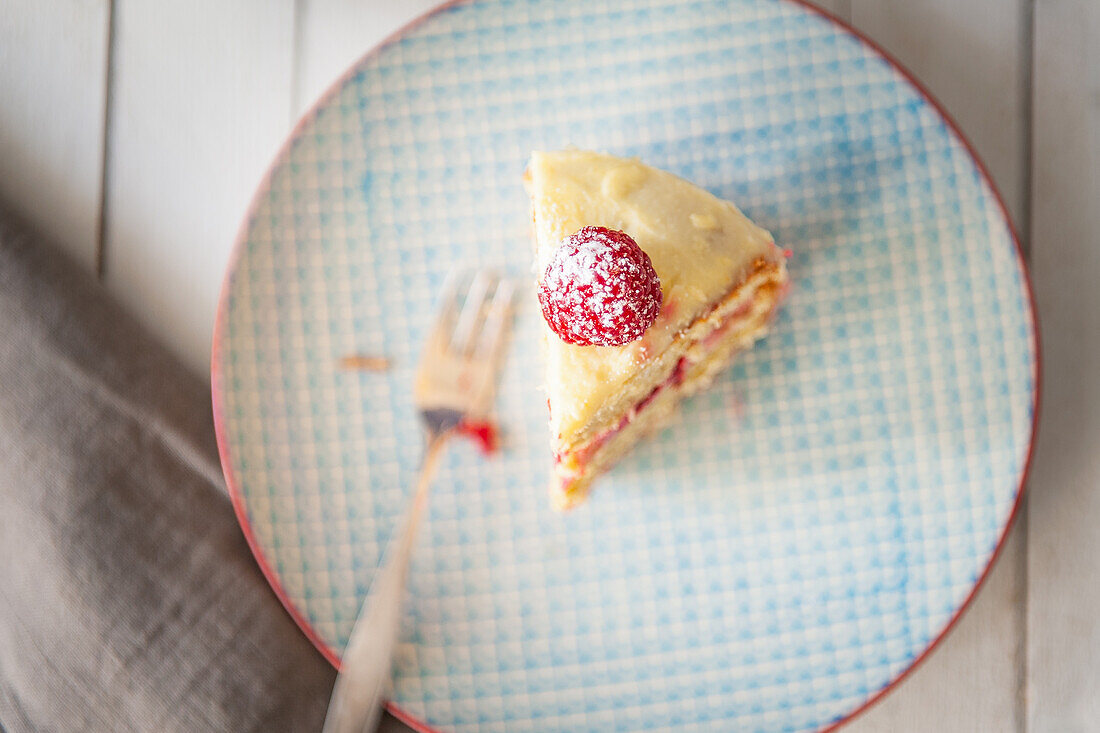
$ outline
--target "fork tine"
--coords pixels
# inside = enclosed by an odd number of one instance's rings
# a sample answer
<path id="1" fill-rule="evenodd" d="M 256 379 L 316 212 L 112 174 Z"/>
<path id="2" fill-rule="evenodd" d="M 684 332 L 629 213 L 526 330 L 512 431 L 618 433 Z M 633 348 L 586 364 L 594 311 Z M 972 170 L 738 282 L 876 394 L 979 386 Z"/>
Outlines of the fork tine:
<path id="1" fill-rule="evenodd" d="M 493 275 L 484 271 L 477 271 L 470 285 L 451 340 L 452 346 L 459 352 L 466 353 L 470 351 L 473 343 L 473 337 L 484 314 L 484 306 L 488 299 L 488 295 L 497 278 Z"/>
<path id="2" fill-rule="evenodd" d="M 454 322 L 457 316 L 457 298 L 459 287 L 460 274 L 458 270 L 452 269 L 447 274 L 442 285 L 436 313 L 428 340 L 430 344 L 438 348 L 445 348 L 450 340 Z"/>
<path id="3" fill-rule="evenodd" d="M 502 279 L 499 283 L 495 293 L 476 348 L 477 353 L 492 362 L 496 361 L 504 341 L 504 337 L 507 331 L 508 319 L 515 290 L 515 283 L 510 279 Z"/>

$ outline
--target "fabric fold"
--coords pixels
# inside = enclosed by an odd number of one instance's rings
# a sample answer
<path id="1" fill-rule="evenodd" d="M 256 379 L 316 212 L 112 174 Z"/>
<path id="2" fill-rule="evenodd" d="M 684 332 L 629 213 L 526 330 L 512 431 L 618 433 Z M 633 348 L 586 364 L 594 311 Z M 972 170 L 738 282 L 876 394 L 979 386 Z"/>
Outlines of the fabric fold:
<path id="1" fill-rule="evenodd" d="M 249 553 L 225 492 L 213 432 L 208 385 L 181 365 L 65 256 L 36 240 L 9 217 L 0 215 L 0 728 L 5 730 L 202 731 L 319 731 L 335 674 L 282 609 Z"/>

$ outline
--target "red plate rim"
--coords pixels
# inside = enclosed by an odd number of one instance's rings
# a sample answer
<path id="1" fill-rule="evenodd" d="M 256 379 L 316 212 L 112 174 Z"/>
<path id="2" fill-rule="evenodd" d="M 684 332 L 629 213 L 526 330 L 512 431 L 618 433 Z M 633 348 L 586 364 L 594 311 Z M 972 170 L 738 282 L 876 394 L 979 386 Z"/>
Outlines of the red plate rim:
<path id="1" fill-rule="evenodd" d="M 341 659 L 334 649 L 324 642 L 286 593 L 253 533 L 241 491 L 232 473 L 223 406 L 218 398 L 221 379 L 219 359 L 227 314 L 228 295 L 233 275 L 242 254 L 249 227 L 277 168 L 288 156 L 292 145 L 327 102 L 338 94 L 366 61 L 437 13 L 459 5 L 472 4 L 478 0 L 448 0 L 407 22 L 361 56 L 340 75 L 299 119 L 263 175 L 235 238 L 218 300 L 212 339 L 211 384 L 214 426 L 222 468 L 233 508 L 251 552 L 275 594 L 296 624 L 327 661 L 339 671 Z M 858 40 L 887 61 L 939 115 L 966 150 L 995 199 L 1010 233 L 1026 291 L 1030 318 L 1032 347 L 1034 354 L 1031 435 L 1012 509 L 987 564 L 966 597 L 940 631 L 904 670 L 848 713 L 819 729 L 824 732 L 834 731 L 864 713 L 912 674 L 942 642 L 970 606 L 1001 554 L 1007 537 L 1019 513 L 1032 464 L 1040 414 L 1042 362 L 1041 342 L 1033 284 L 1017 231 L 1002 196 L 970 141 L 936 97 L 899 61 L 869 37 L 846 21 L 806 0 L 776 0 L 793 4 L 826 19 Z M 418 733 L 441 733 L 392 702 L 386 702 L 386 711 Z"/>

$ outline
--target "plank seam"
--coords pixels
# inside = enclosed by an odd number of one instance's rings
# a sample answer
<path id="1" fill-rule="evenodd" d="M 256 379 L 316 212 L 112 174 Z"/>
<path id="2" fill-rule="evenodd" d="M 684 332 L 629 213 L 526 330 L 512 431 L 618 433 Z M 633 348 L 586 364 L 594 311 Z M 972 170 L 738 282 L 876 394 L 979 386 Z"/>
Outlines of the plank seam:
<path id="1" fill-rule="evenodd" d="M 95 276 L 100 282 L 104 282 L 106 267 L 106 243 L 108 214 L 110 149 L 113 95 L 115 71 L 114 66 L 117 24 L 115 0 L 109 0 L 107 7 L 108 18 L 107 25 L 107 41 L 105 65 L 105 75 L 102 134 L 98 218 L 96 223 Z"/>
<path id="2" fill-rule="evenodd" d="M 1032 161 L 1033 134 L 1034 55 L 1036 0 L 1024 0 L 1023 7 L 1025 16 L 1022 25 L 1021 40 L 1023 57 L 1021 77 L 1024 131 L 1023 139 L 1021 169 L 1025 187 L 1018 229 L 1022 236 L 1021 246 L 1029 265 L 1031 264 L 1031 226 L 1033 193 Z"/>
<path id="3" fill-rule="evenodd" d="M 1036 0 L 1025 0 L 1021 39 L 1023 58 L 1021 75 L 1024 131 L 1021 167 L 1025 187 L 1020 216 L 1019 229 L 1022 235 L 1021 246 L 1029 267 L 1033 266 L 1033 230 L 1033 204 L 1035 197 L 1034 163 L 1033 159 L 1034 141 L 1035 48 Z M 1022 592 L 1022 606 L 1019 618 L 1019 640 L 1017 664 L 1016 727 L 1020 733 L 1026 733 L 1030 728 L 1030 671 L 1029 658 L 1030 650 L 1029 627 L 1030 605 L 1029 563 L 1030 545 L 1030 510 L 1026 498 L 1030 493 L 1025 486 L 1025 502 L 1024 506 L 1020 577 Z"/>

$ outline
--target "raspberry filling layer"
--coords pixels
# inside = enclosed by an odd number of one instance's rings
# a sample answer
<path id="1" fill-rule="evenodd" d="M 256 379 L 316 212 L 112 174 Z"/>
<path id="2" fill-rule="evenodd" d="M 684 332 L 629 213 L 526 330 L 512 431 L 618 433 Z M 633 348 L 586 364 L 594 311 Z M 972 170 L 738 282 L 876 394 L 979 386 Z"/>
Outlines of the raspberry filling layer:
<path id="1" fill-rule="evenodd" d="M 621 431 L 665 389 L 671 386 L 679 386 L 682 382 L 687 369 L 687 357 L 681 357 L 669 376 L 631 409 L 621 417 L 617 424 L 596 436 L 579 450 L 566 453 L 556 452 L 554 456 L 555 464 L 559 466 L 566 455 L 570 456 L 575 465 L 574 471 L 578 472 L 599 449 L 612 437 Z"/>
<path id="2" fill-rule="evenodd" d="M 616 424 L 593 438 L 582 447 L 574 451 L 556 452 L 553 458 L 560 474 L 578 475 L 595 453 L 613 437 L 624 429 L 648 406 L 652 403 L 661 392 L 671 387 L 677 387 L 681 385 L 691 363 L 686 356 L 680 358 L 667 378 L 653 388 L 651 392 L 623 415 Z M 708 349 L 712 349 L 719 343 L 751 312 L 753 305 L 752 301 L 748 300 L 727 316 L 720 325 L 699 341 Z M 567 459 L 571 465 L 569 469 L 562 470 L 561 465 Z"/>

